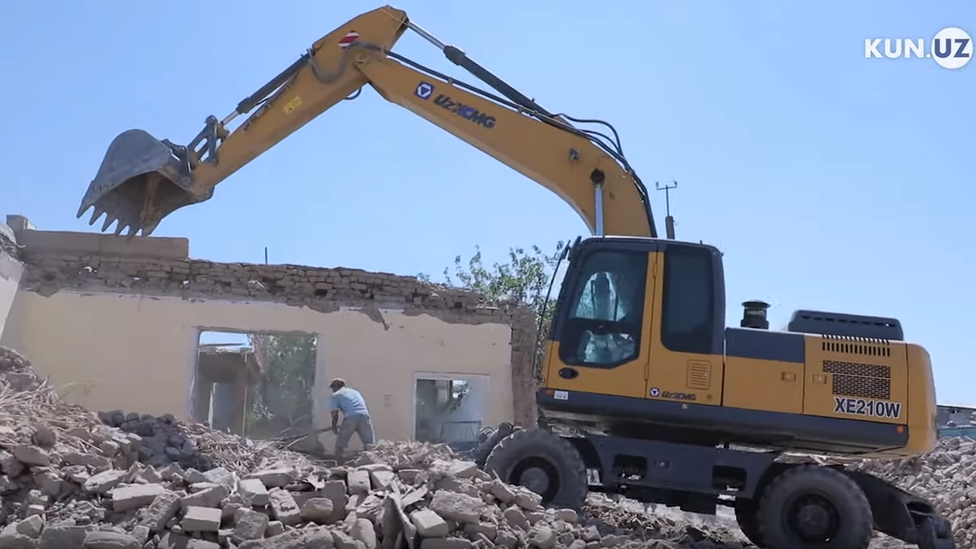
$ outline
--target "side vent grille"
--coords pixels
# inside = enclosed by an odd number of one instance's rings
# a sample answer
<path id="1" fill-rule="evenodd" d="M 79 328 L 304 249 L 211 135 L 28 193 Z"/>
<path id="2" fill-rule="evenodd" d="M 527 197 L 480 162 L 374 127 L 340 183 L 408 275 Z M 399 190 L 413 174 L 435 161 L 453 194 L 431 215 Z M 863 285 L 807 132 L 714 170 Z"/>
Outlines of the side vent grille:
<path id="1" fill-rule="evenodd" d="M 860 363 L 833 361 L 823 361 L 823 372 L 832 375 L 832 394 L 840 396 L 882 400 L 889 400 L 891 395 L 890 367 L 886 366 Z"/>
<path id="2" fill-rule="evenodd" d="M 822 350 L 828 352 L 869 356 L 876 357 L 891 357 L 891 348 L 890 344 L 887 340 L 879 339 L 841 336 L 823 335 Z"/>
<path id="3" fill-rule="evenodd" d="M 687 369 L 686 387 L 690 389 L 701 390 L 708 390 L 710 387 L 711 364 L 707 362 L 693 362 L 688 362 Z"/>

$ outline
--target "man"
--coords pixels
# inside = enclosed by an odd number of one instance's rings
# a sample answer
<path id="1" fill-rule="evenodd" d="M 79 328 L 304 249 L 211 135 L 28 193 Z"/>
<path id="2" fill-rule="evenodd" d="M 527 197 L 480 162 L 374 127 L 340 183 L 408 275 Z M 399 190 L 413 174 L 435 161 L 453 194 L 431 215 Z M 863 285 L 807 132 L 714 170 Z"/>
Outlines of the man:
<path id="1" fill-rule="evenodd" d="M 360 392 L 347 386 L 342 378 L 334 378 L 330 384 L 333 395 L 331 399 L 332 432 L 337 435 L 335 446 L 335 455 L 337 460 L 341 460 L 353 433 L 357 433 L 364 446 L 375 443 L 374 433 L 366 403 Z M 340 427 L 338 423 L 340 410 L 344 416 Z"/>

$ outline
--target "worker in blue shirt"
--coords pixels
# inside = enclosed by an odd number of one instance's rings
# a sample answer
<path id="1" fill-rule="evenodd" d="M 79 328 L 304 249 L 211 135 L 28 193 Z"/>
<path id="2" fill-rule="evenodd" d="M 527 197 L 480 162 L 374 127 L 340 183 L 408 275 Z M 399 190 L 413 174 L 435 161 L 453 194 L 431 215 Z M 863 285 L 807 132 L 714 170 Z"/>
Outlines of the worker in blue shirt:
<path id="1" fill-rule="evenodd" d="M 358 435 L 364 446 L 375 443 L 375 437 L 368 410 L 364 399 L 360 392 L 347 386 L 342 378 L 334 378 L 330 384 L 330 388 L 333 393 L 330 404 L 332 421 L 332 432 L 337 435 L 335 446 L 335 455 L 337 460 L 341 460 L 353 433 Z M 343 418 L 341 426 L 339 424 L 339 412 L 342 412 Z"/>

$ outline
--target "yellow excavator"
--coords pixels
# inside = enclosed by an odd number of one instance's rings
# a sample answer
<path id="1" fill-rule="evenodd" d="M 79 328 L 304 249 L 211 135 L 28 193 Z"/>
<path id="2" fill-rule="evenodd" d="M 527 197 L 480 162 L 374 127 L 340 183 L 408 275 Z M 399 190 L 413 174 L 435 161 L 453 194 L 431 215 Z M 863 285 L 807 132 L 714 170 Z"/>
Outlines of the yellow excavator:
<path id="1" fill-rule="evenodd" d="M 722 252 L 709 245 L 658 237 L 646 189 L 625 157 L 611 125 L 550 112 L 469 58 L 461 49 L 443 43 L 410 20 L 405 12 L 386 6 L 358 16 L 314 43 L 300 58 L 221 119 L 207 117 L 204 129 L 185 146 L 158 139 L 141 130 L 128 130 L 114 139 L 80 206 L 78 217 L 94 207 L 91 224 L 104 214 L 103 232 L 116 222 L 115 234 L 149 235 L 173 210 L 210 199 L 218 184 L 326 110 L 372 86 L 384 99 L 410 110 L 561 196 L 582 218 L 593 235 L 568 249 L 568 267 L 556 301 L 536 400 L 546 419 L 545 429 L 502 427 L 489 436 L 475 454 L 484 469 L 539 493 L 546 504 L 581 508 L 587 491 L 601 491 L 714 515 L 718 505 L 733 506 L 742 532 L 757 545 L 771 549 L 865 549 L 875 529 L 925 549 L 954 549 L 950 525 L 928 502 L 868 474 L 780 458 L 789 453 L 827 454 L 861 458 L 892 458 L 918 455 L 933 449 L 937 438 L 935 392 L 930 358 L 924 347 L 906 342 L 897 319 L 806 310 L 795 312 L 785 330 L 769 330 L 764 302 L 746 302 L 740 327 L 727 327 Z M 415 31 L 492 90 L 487 91 L 435 71 L 390 50 L 407 29 Z M 605 125 L 614 137 L 582 127 L 596 123 Z M 242 123 L 231 129 L 234 118 L 250 113 Z"/>

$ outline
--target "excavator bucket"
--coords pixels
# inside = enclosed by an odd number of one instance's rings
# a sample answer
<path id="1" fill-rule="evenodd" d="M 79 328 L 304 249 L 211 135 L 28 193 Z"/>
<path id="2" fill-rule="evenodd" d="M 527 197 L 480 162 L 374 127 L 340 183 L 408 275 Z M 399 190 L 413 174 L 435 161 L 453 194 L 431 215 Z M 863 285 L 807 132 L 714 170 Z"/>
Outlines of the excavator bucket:
<path id="1" fill-rule="evenodd" d="M 88 224 L 93 225 L 102 214 L 106 215 L 101 231 L 105 231 L 116 221 L 115 235 L 119 235 L 128 227 L 127 236 L 133 236 L 141 230 L 144 237 L 150 235 L 163 217 L 184 206 L 201 201 L 189 193 L 192 182 L 192 174 L 181 148 L 156 139 L 144 130 L 134 129 L 122 133 L 112 141 L 96 175 L 83 198 L 77 214 L 79 218 L 91 208 L 95 209 Z"/>

